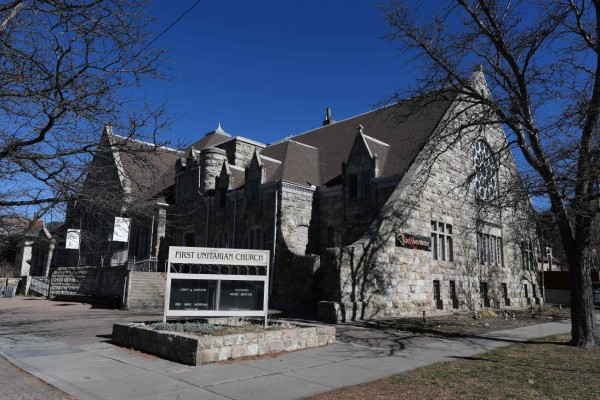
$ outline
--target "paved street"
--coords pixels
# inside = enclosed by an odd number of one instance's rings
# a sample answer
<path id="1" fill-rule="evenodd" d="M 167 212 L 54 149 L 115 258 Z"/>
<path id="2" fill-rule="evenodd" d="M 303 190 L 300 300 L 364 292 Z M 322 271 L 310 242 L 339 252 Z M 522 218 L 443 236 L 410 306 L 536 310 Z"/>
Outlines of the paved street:
<path id="1" fill-rule="evenodd" d="M 141 321 L 158 318 L 156 314 L 137 313 L 101 308 L 95 308 L 88 304 L 69 302 L 51 302 L 41 298 L 17 296 L 13 298 L 0 298 L 0 338 L 12 334 L 32 334 L 45 338 L 54 338 L 64 343 L 72 345 L 81 345 L 106 341 L 112 330 L 112 324 L 118 320 Z M 0 391 L 0 398 L 8 400 L 45 400 L 72 399 L 72 397 L 24 371 L 10 363 L 0 356 L 0 373 L 2 384 Z"/>
<path id="2" fill-rule="evenodd" d="M 79 303 L 53 302 L 38 299 L 17 298 L 0 300 L 0 354 L 14 364 L 67 394 L 79 399 L 169 399 L 295 399 L 341 387 L 374 380 L 436 362 L 471 356 L 498 347 L 538 337 L 567 332 L 571 327 L 567 321 L 526 327 L 469 338 L 449 340 L 416 336 L 402 333 L 389 333 L 347 325 L 338 326 L 338 343 L 330 346 L 289 353 L 273 358 L 231 363 L 224 363 L 193 367 L 182 365 L 118 347 L 108 343 L 112 323 L 117 320 L 149 320 L 158 317 L 147 314 L 134 314 L 117 310 L 98 309 Z M 37 380 L 34 388 L 13 399 L 35 399 L 36 389 L 45 396 L 49 388 Z M 56 397 L 36 397 L 43 399 L 61 398 L 61 393 L 55 392 Z M 5 364 L 0 363 L 0 374 L 8 370 Z"/>

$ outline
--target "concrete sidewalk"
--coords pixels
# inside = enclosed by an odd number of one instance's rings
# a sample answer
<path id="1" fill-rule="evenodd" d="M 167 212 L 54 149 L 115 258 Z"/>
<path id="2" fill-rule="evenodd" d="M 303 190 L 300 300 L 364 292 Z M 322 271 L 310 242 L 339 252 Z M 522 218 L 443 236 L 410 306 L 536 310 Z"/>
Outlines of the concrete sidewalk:
<path id="1" fill-rule="evenodd" d="M 106 342 L 71 345 L 53 339 L 23 334 L 0 335 L 0 354 L 19 367 L 50 384 L 79 399 L 208 399 L 242 399 L 246 400 L 295 399 L 342 387 L 375 380 L 433 363 L 482 353 L 491 349 L 541 337 L 570 332 L 570 320 L 531 326 L 460 339 L 445 339 L 424 337 L 401 333 L 391 333 L 345 325 L 338 326 L 338 343 L 325 347 L 284 354 L 278 357 L 251 361 L 190 367 L 124 349 Z"/>

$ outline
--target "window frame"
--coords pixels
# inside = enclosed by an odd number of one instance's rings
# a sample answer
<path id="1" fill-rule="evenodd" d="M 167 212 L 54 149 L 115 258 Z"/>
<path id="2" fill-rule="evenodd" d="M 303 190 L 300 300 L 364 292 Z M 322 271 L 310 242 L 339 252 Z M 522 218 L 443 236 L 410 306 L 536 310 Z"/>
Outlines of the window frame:
<path id="1" fill-rule="evenodd" d="M 221 231 L 214 236 L 213 243 L 213 247 L 216 248 L 229 248 L 229 233 L 224 231 Z M 225 244 L 224 246 L 222 245 Z"/>
<path id="2" fill-rule="evenodd" d="M 478 264 L 483 265 L 499 267 L 503 267 L 503 254 L 502 237 L 497 235 L 496 235 L 479 231 L 476 233 L 477 239 L 477 246 L 476 251 Z"/>
<path id="3" fill-rule="evenodd" d="M 434 220 L 431 220 L 432 255 L 433 260 L 453 262 L 454 260 L 454 250 L 453 239 L 452 224 Z"/>
<path id="4" fill-rule="evenodd" d="M 249 249 L 260 250 L 264 249 L 264 237 L 262 229 L 260 226 L 253 226 L 248 228 L 242 237 L 241 248 L 245 249 Z"/>
<path id="5" fill-rule="evenodd" d="M 342 230 L 337 229 L 334 227 L 328 227 L 327 246 L 327 248 L 339 248 L 343 247 L 343 235 L 341 231 Z"/>
<path id="6" fill-rule="evenodd" d="M 348 177 L 348 198 L 352 199 L 358 197 L 358 174 L 349 174 Z"/>
<path id="7" fill-rule="evenodd" d="M 361 174 L 361 193 L 362 197 L 370 197 L 372 194 L 372 188 L 371 186 L 372 182 L 371 171 L 369 170 L 367 171 L 362 171 Z"/>

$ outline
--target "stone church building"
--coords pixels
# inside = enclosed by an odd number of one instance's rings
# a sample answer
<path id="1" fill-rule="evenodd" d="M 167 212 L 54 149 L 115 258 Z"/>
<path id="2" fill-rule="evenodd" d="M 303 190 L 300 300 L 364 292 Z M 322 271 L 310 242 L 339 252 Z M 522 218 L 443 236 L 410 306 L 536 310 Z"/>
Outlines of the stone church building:
<path id="1" fill-rule="evenodd" d="M 529 222 L 531 205 L 511 195 L 521 183 L 502 128 L 493 124 L 470 129 L 465 121 L 476 116 L 466 98 L 450 88 L 404 101 L 340 121 L 333 121 L 329 108 L 320 127 L 268 145 L 226 133 L 220 125 L 183 151 L 160 148 L 146 155 L 149 167 L 114 148 L 93 163 L 110 167 L 115 192 L 126 198 L 125 204 L 144 203 L 145 214 L 123 205 L 114 215 L 130 217 L 134 220 L 128 247 L 113 245 L 108 266 L 125 259 L 153 260 L 163 267 L 169 245 L 266 249 L 272 251 L 270 300 L 272 308 L 319 309 L 331 318 L 348 319 L 427 312 L 522 306 L 539 302 L 533 226 Z M 96 239 L 84 243 L 81 252 L 102 251 L 110 244 L 109 225 L 98 224 L 82 204 L 71 206 L 67 223 L 81 226 L 83 233 L 96 230 Z M 127 141 L 106 129 L 104 139 L 111 141 Z M 479 71 L 470 79 L 478 79 L 485 91 L 484 77 Z M 460 124 L 467 126 L 457 134 L 453 133 Z"/>

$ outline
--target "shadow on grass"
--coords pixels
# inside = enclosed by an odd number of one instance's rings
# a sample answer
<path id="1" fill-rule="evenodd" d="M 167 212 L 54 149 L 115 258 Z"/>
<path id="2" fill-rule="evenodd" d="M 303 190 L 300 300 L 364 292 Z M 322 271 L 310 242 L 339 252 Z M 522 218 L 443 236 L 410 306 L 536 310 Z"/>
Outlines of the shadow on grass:
<path id="1" fill-rule="evenodd" d="M 446 356 L 449 358 L 462 360 L 475 361 L 483 361 L 497 363 L 497 361 L 495 360 L 488 359 L 479 357 L 463 356 Z"/>

